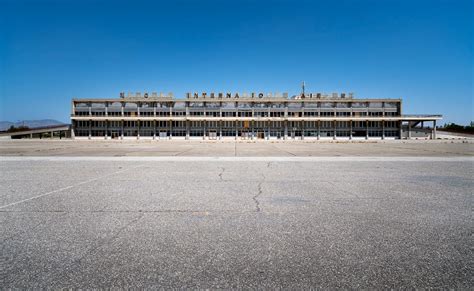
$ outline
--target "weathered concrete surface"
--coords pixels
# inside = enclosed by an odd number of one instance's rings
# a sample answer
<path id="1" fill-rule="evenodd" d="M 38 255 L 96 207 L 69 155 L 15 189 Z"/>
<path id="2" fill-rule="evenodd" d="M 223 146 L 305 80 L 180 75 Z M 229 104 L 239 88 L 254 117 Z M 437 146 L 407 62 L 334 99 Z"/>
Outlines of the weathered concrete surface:
<path id="1" fill-rule="evenodd" d="M 296 141 L 278 142 L 266 141 L 253 142 L 243 141 L 194 141 L 174 140 L 170 141 L 132 140 L 123 141 L 109 140 L 9 140 L 0 140 L 0 156 L 215 156 L 236 156 L 240 157 L 257 156 L 303 156 L 383 156 L 474 156 L 474 143 L 470 141 L 445 141 L 441 140 L 427 141 L 397 141 L 337 142 L 322 141 L 318 142 Z"/>
<path id="2" fill-rule="evenodd" d="M 472 155 L 462 143 L 442 149 L 457 157 L 443 162 L 425 159 L 356 162 L 342 158 L 310 162 L 248 161 L 155 161 L 143 162 L 116 160 L 102 161 L 59 160 L 53 161 L 36 161 L 26 157 L 22 160 L 0 160 L 0 236 L 1 240 L 0 285 L 4 288 L 114 287 L 267 288 L 285 287 L 292 288 L 392 288 L 399 287 L 472 288 L 472 195 L 474 172 L 472 158 L 459 159 L 461 153 Z M 38 152 L 85 155 L 90 150 L 64 149 L 70 143 Z M 293 148 L 277 143 L 276 146 L 303 156 L 306 145 L 297 145 Z M 137 154 L 150 145 L 136 144 L 138 148 L 127 152 L 125 148 L 114 151 Z M 405 153 L 425 153 L 411 143 Z M 441 148 L 427 148 L 429 154 L 440 154 Z M 170 152 L 184 151 L 185 145 Z M 109 146 L 100 143 L 105 153 Z M 402 150 L 394 148 L 394 155 Z M 330 152 L 323 146 L 319 150 Z"/>

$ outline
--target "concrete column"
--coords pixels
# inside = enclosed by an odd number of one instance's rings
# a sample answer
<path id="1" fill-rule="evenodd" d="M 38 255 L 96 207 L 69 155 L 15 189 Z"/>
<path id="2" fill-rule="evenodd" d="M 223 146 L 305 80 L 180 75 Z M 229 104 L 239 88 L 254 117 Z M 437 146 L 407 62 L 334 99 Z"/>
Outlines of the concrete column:
<path id="1" fill-rule="evenodd" d="M 337 125 L 336 121 L 333 121 L 333 138 L 334 140 L 337 138 L 336 127 L 336 123 Z"/>
<path id="2" fill-rule="evenodd" d="M 50 138 L 53 139 L 54 132 L 52 130 L 50 133 Z"/>
<path id="3" fill-rule="evenodd" d="M 288 138 L 288 122 L 286 119 L 284 122 L 284 140 L 287 140 Z"/>
<path id="4" fill-rule="evenodd" d="M 71 124 L 70 135 L 71 133 L 71 139 L 75 139 L 75 129 L 77 121 L 73 121 Z M 67 134 L 64 136 L 67 137 Z"/>
<path id="5" fill-rule="evenodd" d="M 138 129 L 137 132 L 137 139 L 140 139 L 140 122 L 138 119 L 137 124 Z"/>
<path id="6" fill-rule="evenodd" d="M 124 136 L 124 122 L 125 121 L 121 120 L 121 140 L 123 140 Z"/>
<path id="7" fill-rule="evenodd" d="M 30 139 L 34 138 L 33 137 L 33 134 L 31 132 L 30 134 Z"/>
<path id="8" fill-rule="evenodd" d="M 370 121 L 366 120 L 366 135 L 365 139 L 367 140 L 369 137 L 369 122 Z"/>
<path id="9" fill-rule="evenodd" d="M 153 140 L 157 139 L 156 138 L 156 120 L 153 120 Z"/>
<path id="10" fill-rule="evenodd" d="M 222 120 L 217 121 L 219 122 L 219 140 L 223 139 L 222 138 Z"/>
<path id="11" fill-rule="evenodd" d="M 207 122 L 205 119 L 203 122 L 203 140 L 207 139 L 206 138 L 207 126 Z"/>
<path id="12" fill-rule="evenodd" d="M 270 121 L 266 121 L 267 126 L 267 130 L 266 139 L 269 140 L 270 138 Z"/>
<path id="13" fill-rule="evenodd" d="M 186 135 L 185 139 L 188 140 L 189 140 L 190 136 L 190 123 L 189 125 L 190 121 L 188 120 L 184 121 L 186 122 Z"/>
<path id="14" fill-rule="evenodd" d="M 401 120 L 399 123 L 399 139 L 402 139 L 402 126 L 403 122 Z"/>
<path id="15" fill-rule="evenodd" d="M 436 139 L 437 138 L 436 135 L 436 120 L 433 120 L 433 128 L 432 135 L 432 139 Z"/>
<path id="16" fill-rule="evenodd" d="M 237 122 L 239 121 L 235 121 L 235 137 L 236 141 L 238 138 L 238 127 Z"/>
<path id="17" fill-rule="evenodd" d="M 92 120 L 89 120 L 89 134 L 88 139 L 91 139 L 91 133 L 92 129 L 91 131 L 92 125 Z"/>
<path id="18" fill-rule="evenodd" d="M 171 141 L 172 137 L 172 122 L 173 121 L 169 120 L 169 138 Z"/>
<path id="19" fill-rule="evenodd" d="M 350 125 L 350 133 L 349 138 L 351 141 L 353 137 L 352 126 L 353 121 L 351 120 L 349 121 Z"/>
<path id="20" fill-rule="evenodd" d="M 317 121 L 318 125 L 317 140 L 321 139 L 320 138 L 320 125 L 321 121 L 319 120 Z"/>
<path id="21" fill-rule="evenodd" d="M 305 131 L 304 121 L 301 121 L 301 140 L 304 140 L 304 129 Z"/>
<path id="22" fill-rule="evenodd" d="M 382 121 L 382 135 L 381 139 L 384 140 L 385 138 L 385 121 L 382 120 L 381 123 Z"/>
<path id="23" fill-rule="evenodd" d="M 108 102 L 105 102 L 105 116 L 108 116 Z"/>
<path id="24" fill-rule="evenodd" d="M 254 129 L 254 122 L 255 122 L 253 119 L 251 122 L 250 120 L 251 126 L 251 140 L 254 140 L 254 134 L 255 136 Z"/>
<path id="25" fill-rule="evenodd" d="M 103 121 L 105 122 L 105 129 L 104 138 L 107 139 L 108 135 L 108 121 L 107 120 Z"/>
<path id="26" fill-rule="evenodd" d="M 411 139 L 411 123 L 409 120 L 408 125 L 408 139 Z"/>

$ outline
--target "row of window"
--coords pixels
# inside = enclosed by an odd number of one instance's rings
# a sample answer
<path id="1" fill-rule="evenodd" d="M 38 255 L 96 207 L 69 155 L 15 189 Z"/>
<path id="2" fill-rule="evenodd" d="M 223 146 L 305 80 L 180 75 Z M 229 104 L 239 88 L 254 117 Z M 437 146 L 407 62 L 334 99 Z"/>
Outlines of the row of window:
<path id="1" fill-rule="evenodd" d="M 304 107 L 309 108 L 391 108 L 397 108 L 400 102 L 318 102 L 287 102 L 287 108 L 300 108 Z M 285 108 L 285 103 L 272 102 L 272 103 L 265 102 L 259 103 L 233 102 L 187 102 L 189 108 Z M 172 102 L 158 103 L 154 102 L 150 103 L 142 102 L 139 107 L 138 103 L 129 102 L 123 103 L 123 108 L 148 108 L 152 109 L 155 108 L 159 109 L 176 108 L 186 108 L 186 102 L 177 102 L 179 103 Z M 105 103 L 89 103 L 81 102 L 75 104 L 75 108 L 84 109 L 88 108 L 103 109 L 106 107 Z M 110 103 L 110 104 L 107 108 L 118 111 L 122 108 L 122 104 L 119 102 Z"/>
<path id="2" fill-rule="evenodd" d="M 219 122 L 222 127 L 236 127 L 234 126 L 243 127 L 283 127 L 285 122 L 279 121 L 271 121 L 267 122 L 261 121 L 221 121 L 223 122 L 213 121 L 190 121 L 189 124 L 192 127 L 219 127 Z M 154 127 L 154 121 L 80 121 L 75 121 L 76 127 L 89 127 L 89 122 L 91 127 L 103 127 L 107 126 L 112 128 L 117 127 L 117 128 L 122 127 L 122 122 L 124 127 Z M 352 128 L 382 127 L 382 121 L 352 121 Z M 351 127 L 351 121 L 336 121 L 335 123 L 332 121 L 320 121 L 319 126 L 323 128 L 332 128 L 335 124 L 338 127 Z M 288 121 L 288 127 L 298 127 L 303 126 L 306 128 L 318 128 L 318 121 L 306 121 L 302 122 L 292 121 Z M 176 127 L 186 127 L 186 122 L 184 121 L 156 121 L 156 127 L 169 127 L 171 122 L 171 126 Z M 398 128 L 399 121 L 384 121 L 384 127 L 389 128 Z"/>
<path id="3" fill-rule="evenodd" d="M 191 137 L 214 136 L 218 136 L 222 133 L 222 137 L 233 137 L 237 136 L 246 138 L 250 138 L 252 136 L 252 132 L 247 130 L 234 130 L 224 129 L 219 131 L 215 130 L 210 130 L 206 131 L 202 130 L 193 129 L 188 132 Z M 123 136 L 128 137 L 142 136 L 146 136 L 150 137 L 155 135 L 154 130 L 126 130 L 122 131 L 106 130 L 91 130 L 90 135 L 94 137 L 102 137 L 106 136 L 113 138 L 119 138 L 123 132 Z M 317 137 L 318 135 L 322 137 L 351 137 L 351 132 L 346 130 L 339 130 L 333 131 L 327 130 L 315 131 L 309 130 L 305 131 L 297 130 L 288 130 L 288 138 L 297 137 L 301 137 L 303 133 L 305 137 Z M 352 134 L 353 137 L 364 137 L 367 135 L 370 137 L 382 137 L 382 133 L 386 137 L 399 137 L 399 131 L 387 131 L 383 132 L 379 130 L 371 130 L 367 132 L 363 131 L 353 131 Z M 171 136 L 178 137 L 182 137 L 186 136 L 186 130 L 163 130 L 156 132 L 157 137 L 163 138 Z M 261 138 L 268 136 L 280 138 L 284 136 L 284 131 L 280 130 L 272 130 L 268 131 L 254 132 L 254 137 Z M 89 130 L 76 130 L 75 135 L 79 137 L 85 137 L 89 136 Z"/>
<path id="4" fill-rule="evenodd" d="M 325 112 L 307 111 L 305 112 L 288 112 L 288 117 L 331 117 L 335 116 L 340 117 L 351 117 L 349 116 L 360 117 L 366 116 L 373 117 L 380 117 L 384 115 L 383 112 Z M 252 117 L 252 112 L 250 111 L 237 112 L 233 111 L 222 111 L 222 117 Z M 205 112 L 203 111 L 189 112 L 189 116 L 194 116 L 201 117 L 205 116 L 210 117 L 220 117 L 220 112 L 212 111 Z M 267 112 L 255 111 L 253 117 L 284 117 L 284 112 Z M 130 117 L 140 116 L 145 117 L 155 117 L 155 112 L 140 112 L 140 113 L 132 111 L 125 111 L 123 116 Z M 182 111 L 172 112 L 156 112 L 156 117 L 169 117 L 173 116 L 175 117 L 186 116 L 186 112 Z M 78 116 L 89 116 L 88 112 L 77 111 L 75 115 Z M 91 112 L 91 116 L 106 116 L 104 112 Z M 108 116 L 122 116 L 120 112 L 108 112 Z M 398 112 L 385 112 L 385 116 L 397 116 Z"/>

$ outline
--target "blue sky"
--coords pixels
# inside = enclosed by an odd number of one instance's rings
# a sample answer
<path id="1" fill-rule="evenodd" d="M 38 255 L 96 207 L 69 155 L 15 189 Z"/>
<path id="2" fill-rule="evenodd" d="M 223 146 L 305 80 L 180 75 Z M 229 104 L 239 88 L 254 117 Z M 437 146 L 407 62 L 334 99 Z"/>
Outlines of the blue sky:
<path id="1" fill-rule="evenodd" d="M 120 91 L 173 91 L 179 98 L 189 91 L 221 91 L 246 92 L 254 91 L 299 93 L 302 80 L 306 81 L 307 90 L 313 92 L 355 92 L 355 97 L 376 97 L 403 98 L 405 113 L 444 114 L 444 122 L 468 123 L 474 119 L 473 94 L 473 0 L 428 1 L 404 0 L 272 1 L 120 1 L 65 0 L 48 1 L 0 0 L 0 120 L 15 120 L 52 118 L 68 122 L 71 97 L 118 97 Z"/>

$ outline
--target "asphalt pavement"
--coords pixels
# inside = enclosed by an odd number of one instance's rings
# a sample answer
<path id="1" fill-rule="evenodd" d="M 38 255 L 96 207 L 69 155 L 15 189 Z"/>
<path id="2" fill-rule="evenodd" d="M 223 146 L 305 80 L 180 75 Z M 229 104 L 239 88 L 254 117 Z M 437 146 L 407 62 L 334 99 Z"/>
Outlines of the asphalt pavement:
<path id="1" fill-rule="evenodd" d="M 0 158 L 0 235 L 1 239 L 0 280 L 1 288 L 104 288 L 108 287 L 165 288 L 451 288 L 471 289 L 473 285 L 472 258 L 472 195 L 474 171 L 472 156 L 459 155 L 438 159 L 429 157 L 358 159 L 340 157 L 303 159 L 256 158 L 240 159 L 174 159 L 76 158 Z"/>

